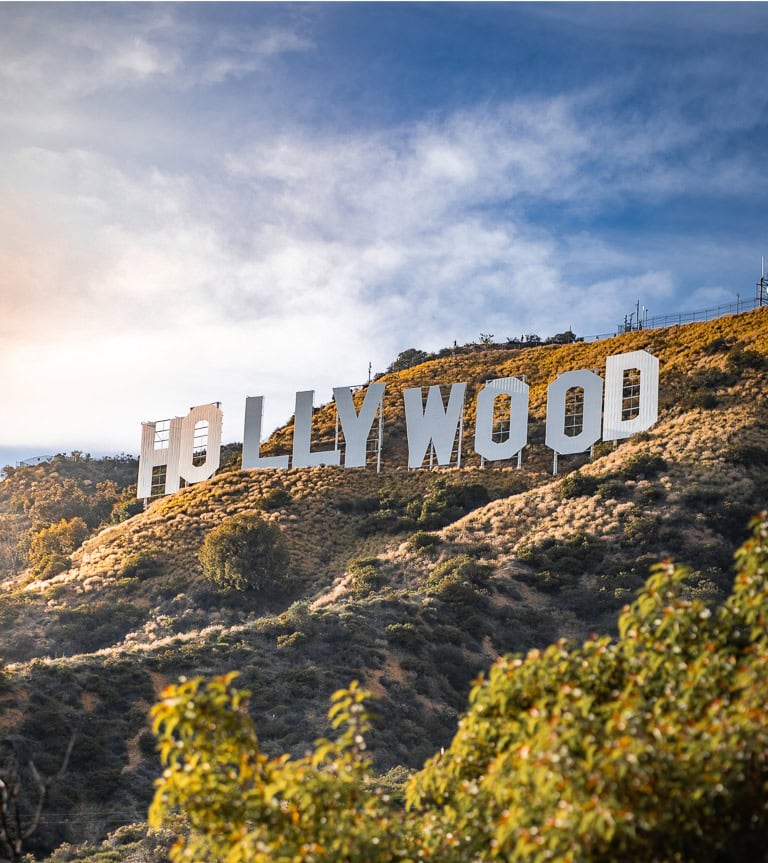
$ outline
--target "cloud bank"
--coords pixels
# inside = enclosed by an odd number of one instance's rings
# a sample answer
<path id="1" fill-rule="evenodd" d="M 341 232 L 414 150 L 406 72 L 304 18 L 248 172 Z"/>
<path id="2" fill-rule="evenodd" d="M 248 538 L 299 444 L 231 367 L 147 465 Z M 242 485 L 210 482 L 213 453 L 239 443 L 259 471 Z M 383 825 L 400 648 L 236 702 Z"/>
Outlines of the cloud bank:
<path id="1" fill-rule="evenodd" d="M 298 67 L 323 53 L 326 31 L 304 6 L 291 6 L 274 21 L 262 8 L 239 10 L 247 21 L 209 20 L 188 6 L 160 6 L 54 10 L 50 7 L 1 9 L 0 118 L 0 372 L 17 420 L 2 432 L 6 444 L 74 446 L 136 450 L 140 421 L 185 412 L 190 404 L 223 400 L 226 439 L 240 439 L 244 396 L 267 395 L 267 426 L 290 415 L 294 390 L 314 387 L 327 399 L 332 385 L 359 383 L 408 346 L 432 349 L 492 332 L 501 339 L 527 332 L 550 334 L 570 327 L 584 335 L 610 331 L 638 299 L 657 312 L 731 300 L 734 289 L 723 280 L 727 259 L 754 253 L 749 237 L 733 237 L 721 215 L 765 196 L 766 182 L 759 149 L 746 144 L 764 124 L 766 97 L 755 70 L 727 66 L 723 56 L 669 66 L 666 87 L 652 86 L 635 71 L 547 91 L 508 92 L 384 123 L 313 123 L 279 97 L 297 88 Z M 706 224 L 707 206 L 720 217 Z"/>

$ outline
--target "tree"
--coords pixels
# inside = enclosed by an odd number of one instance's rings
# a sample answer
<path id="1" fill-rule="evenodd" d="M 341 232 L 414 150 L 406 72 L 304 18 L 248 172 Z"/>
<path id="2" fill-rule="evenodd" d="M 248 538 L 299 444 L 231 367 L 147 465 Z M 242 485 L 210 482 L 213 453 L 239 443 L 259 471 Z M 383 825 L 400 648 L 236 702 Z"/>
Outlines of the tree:
<path id="1" fill-rule="evenodd" d="M 150 827 L 160 827 L 173 810 L 181 809 L 188 819 L 189 833 L 181 836 L 171 851 L 171 860 L 226 861 L 230 863 L 266 863 L 277 859 L 288 861 L 362 861 L 382 863 L 409 859 L 401 835 L 401 816 L 389 806 L 388 794 L 365 786 L 372 769 L 365 752 L 364 736 L 371 720 L 363 702 L 368 694 L 355 684 L 333 694 L 330 716 L 334 727 L 342 729 L 337 741 L 319 740 L 313 752 L 300 759 L 284 757 L 270 759 L 260 752 L 254 727 L 246 712 L 246 692 L 232 688 L 233 673 L 205 682 L 199 678 L 169 688 L 152 712 L 164 769 L 149 814 Z"/>
<path id="2" fill-rule="evenodd" d="M 205 576 L 222 590 L 240 590 L 265 591 L 276 582 L 283 582 L 288 561 L 288 556 L 279 526 L 254 513 L 245 513 L 227 519 L 207 535 L 199 552 L 199 557 Z"/>
<path id="3" fill-rule="evenodd" d="M 189 834 L 178 841 L 171 858 L 260 863 L 276 859 L 296 861 L 386 861 L 431 859 L 445 863 L 495 860 L 648 863 L 652 861 L 765 861 L 768 838 L 768 524 L 765 515 L 737 556 L 738 571 L 732 596 L 717 610 L 686 595 L 686 570 L 667 563 L 656 566 L 645 588 L 619 619 L 619 639 L 594 638 L 579 646 L 560 641 L 546 650 L 500 659 L 474 688 L 453 743 L 407 783 L 405 812 L 396 808 L 375 785 L 363 746 L 368 720 L 364 692 L 355 684 L 334 694 L 330 716 L 343 733 L 336 742 L 320 741 L 304 759 L 262 755 L 246 706 L 247 693 L 232 688 L 232 674 L 206 683 L 200 678 L 169 688 L 153 712 L 164 767 L 149 817 L 154 826 L 179 809 L 188 818 Z"/>
<path id="4" fill-rule="evenodd" d="M 16 735 L 9 735 L 0 742 L 0 840 L 5 847 L 12 863 L 20 863 L 23 858 L 24 843 L 33 836 L 38 829 L 51 787 L 63 776 L 66 771 L 76 738 L 74 732 L 70 737 L 59 769 L 54 775 L 44 777 L 40 772 L 32 756 L 28 741 Z"/>
<path id="5" fill-rule="evenodd" d="M 401 352 L 387 369 L 387 373 L 402 371 L 419 364 L 427 360 L 428 356 L 424 351 L 413 348 L 409 348 Z"/>
<path id="6" fill-rule="evenodd" d="M 500 857 L 507 860 L 680 861 L 764 860 L 768 839 L 768 722 L 768 521 L 755 525 L 753 538 L 738 554 L 739 571 L 732 596 L 719 610 L 685 597 L 685 569 L 667 564 L 657 566 L 637 601 L 620 616 L 620 640 L 594 639 L 575 649 L 562 641 L 543 652 L 501 659 L 471 694 L 470 707 L 449 750 L 432 760 L 408 788 L 408 803 L 419 818 L 428 851 L 446 861 Z M 462 837 L 461 847 L 453 849 L 448 837 Z"/>
<path id="7" fill-rule="evenodd" d="M 29 550 L 29 562 L 36 575 L 44 578 L 54 575 L 67 569 L 70 562 L 69 557 L 82 543 L 88 535 L 88 526 L 82 518 L 75 517 L 68 520 L 63 518 L 57 523 L 40 529 L 32 535 Z"/>

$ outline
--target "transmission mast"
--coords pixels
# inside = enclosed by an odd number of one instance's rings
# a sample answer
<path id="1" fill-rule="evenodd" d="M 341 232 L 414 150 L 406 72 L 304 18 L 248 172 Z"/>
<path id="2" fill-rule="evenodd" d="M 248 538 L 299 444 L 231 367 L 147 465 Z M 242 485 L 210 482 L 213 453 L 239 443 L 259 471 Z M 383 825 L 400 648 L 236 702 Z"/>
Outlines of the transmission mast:
<path id="1" fill-rule="evenodd" d="M 756 296 L 755 303 L 756 307 L 761 307 L 764 305 L 768 305 L 768 275 L 766 275 L 765 262 L 765 256 L 761 256 L 761 276 L 760 280 L 756 285 Z"/>

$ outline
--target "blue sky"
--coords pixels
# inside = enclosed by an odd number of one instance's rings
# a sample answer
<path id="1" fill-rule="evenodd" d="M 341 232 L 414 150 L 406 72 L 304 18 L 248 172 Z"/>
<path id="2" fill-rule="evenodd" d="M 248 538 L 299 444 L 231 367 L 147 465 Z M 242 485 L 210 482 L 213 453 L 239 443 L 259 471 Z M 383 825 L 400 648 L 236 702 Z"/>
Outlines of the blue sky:
<path id="1" fill-rule="evenodd" d="M 768 4 L 350 4 L 21 4 L 0 5 L 0 366 L 5 412 L 0 433 L 0 461 L 74 448 L 97 452 L 138 451 L 141 421 L 183 414 L 192 404 L 223 401 L 226 440 L 241 440 L 245 396 L 266 395 L 266 427 L 290 416 L 294 390 L 316 388 L 318 402 L 329 399 L 331 386 L 365 381 L 369 362 L 380 372 L 405 348 L 435 349 L 492 332 L 499 338 L 572 329 L 585 336 L 612 331 L 639 299 L 654 315 L 751 298 L 763 254 L 768 255 L 768 85 Z"/>

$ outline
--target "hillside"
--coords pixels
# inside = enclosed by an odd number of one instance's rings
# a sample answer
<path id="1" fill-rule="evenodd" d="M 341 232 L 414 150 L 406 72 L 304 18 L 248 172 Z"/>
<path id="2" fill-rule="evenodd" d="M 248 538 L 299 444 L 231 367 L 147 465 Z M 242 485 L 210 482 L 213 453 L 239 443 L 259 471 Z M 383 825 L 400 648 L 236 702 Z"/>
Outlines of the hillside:
<path id="1" fill-rule="evenodd" d="M 123 823 L 143 819 L 158 765 L 146 712 L 165 684 L 183 675 L 237 670 L 253 694 L 252 708 L 264 751 L 302 753 L 313 739 L 328 732 L 325 710 L 330 692 L 356 677 L 381 696 L 371 747 L 378 769 L 415 768 L 452 737 L 472 679 L 502 653 L 546 645 L 560 636 L 583 638 L 591 632 L 614 633 L 618 612 L 644 582 L 651 562 L 670 556 L 692 565 L 694 593 L 722 600 L 730 591 L 732 553 L 745 534 L 749 516 L 768 506 L 768 309 L 672 329 L 631 333 L 601 342 L 490 350 L 439 358 L 380 378 L 386 385 L 383 470 L 307 469 L 241 472 L 234 463 L 210 480 L 155 502 L 145 511 L 93 532 L 99 523 L 129 515 L 127 467 L 92 463 L 93 476 L 76 475 L 69 461 L 18 469 L 0 486 L 4 583 L 0 597 L 0 653 L 9 664 L 0 717 L 1 730 L 27 739 L 44 772 L 54 772 L 73 730 L 77 736 L 65 782 L 56 786 L 33 849 L 44 852 L 62 841 L 96 840 Z M 543 445 L 546 387 L 559 371 L 604 367 L 606 356 L 641 348 L 654 352 L 661 368 L 659 421 L 651 430 L 617 445 L 598 445 L 593 456 L 561 458 L 559 477 L 551 477 L 551 452 Z M 282 582 L 265 595 L 219 594 L 204 578 L 196 555 L 207 533 L 231 515 L 257 510 L 281 528 L 291 562 Z M 403 387 L 467 381 L 464 468 L 407 471 Z M 471 448 L 475 393 L 488 378 L 525 374 L 531 387 L 529 442 L 520 471 L 512 464 L 481 467 Z M 89 538 L 51 567 L 19 568 L 31 533 L 75 516 L 84 520 Z M 328 405 L 314 414 L 318 445 L 333 438 L 334 410 Z M 261 448 L 264 455 L 289 451 L 290 423 Z"/>

